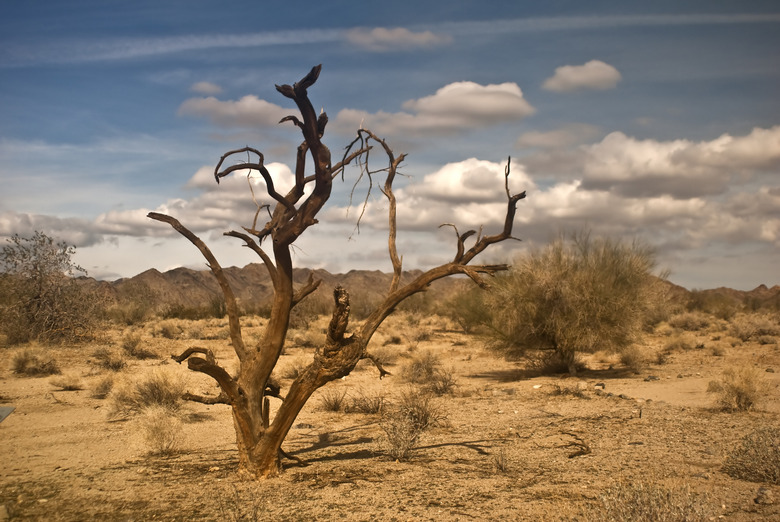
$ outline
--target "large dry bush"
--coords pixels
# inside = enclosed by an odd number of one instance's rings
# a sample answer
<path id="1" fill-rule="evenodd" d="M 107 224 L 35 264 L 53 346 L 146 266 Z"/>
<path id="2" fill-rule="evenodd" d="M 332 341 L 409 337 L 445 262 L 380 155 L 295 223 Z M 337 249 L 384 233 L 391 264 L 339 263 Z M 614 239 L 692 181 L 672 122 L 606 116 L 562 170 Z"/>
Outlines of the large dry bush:
<path id="1" fill-rule="evenodd" d="M 707 391 L 715 395 L 717 405 L 722 409 L 728 411 L 748 411 L 752 409 L 764 400 L 769 388 L 766 381 L 757 369 L 745 366 L 738 368 L 729 368 L 725 369 L 720 379 L 709 383 Z"/>
<path id="2" fill-rule="evenodd" d="M 780 324 L 778 324 L 777 315 L 773 316 L 760 314 L 740 314 L 733 318 L 730 324 L 730 334 L 738 338 L 743 341 L 756 340 L 762 337 L 769 336 L 780 336 Z"/>
<path id="3" fill-rule="evenodd" d="M 767 426 L 749 433 L 742 439 L 738 448 L 728 455 L 724 463 L 723 471 L 734 478 L 755 482 L 763 482 L 780 485 L 780 431 L 777 427 Z"/>
<path id="4" fill-rule="evenodd" d="M 102 313 L 104 300 L 92 291 L 89 296 L 75 276 L 86 271 L 71 261 L 76 249 L 63 242 L 59 242 L 37 230 L 31 238 L 25 238 L 15 234 L 0 252 L 0 333 L 4 334 L 8 344 L 17 344 L 35 340 L 47 343 L 84 341 L 93 338 L 96 331 L 98 319 Z"/>
<path id="5" fill-rule="evenodd" d="M 20 351 L 13 356 L 11 368 L 14 373 L 21 375 L 32 377 L 52 375 L 61 373 L 58 363 L 53 357 L 41 349 L 25 349 Z"/>
<path id="6" fill-rule="evenodd" d="M 492 313 L 490 335 L 497 346 L 514 355 L 521 355 L 528 349 L 554 350 L 568 366 L 570 373 L 576 373 L 576 354 L 580 352 L 592 353 L 598 350 L 620 351 L 630 346 L 646 326 L 649 317 L 659 317 L 658 310 L 666 295 L 662 279 L 651 274 L 656 265 L 652 249 L 638 242 L 627 243 L 606 238 L 593 238 L 587 234 L 577 234 L 568 239 L 560 238 L 545 248 L 533 251 L 518 259 L 508 275 L 497 279 L 497 283 L 488 296 L 487 303 Z"/>
<path id="7" fill-rule="evenodd" d="M 127 380 L 120 386 L 114 389 L 110 397 L 110 404 L 109 417 L 126 417 L 143 412 L 147 409 L 153 407 L 163 407 L 175 413 L 180 407 L 184 390 L 184 384 L 180 379 L 165 371 L 158 370 L 139 379 Z"/>

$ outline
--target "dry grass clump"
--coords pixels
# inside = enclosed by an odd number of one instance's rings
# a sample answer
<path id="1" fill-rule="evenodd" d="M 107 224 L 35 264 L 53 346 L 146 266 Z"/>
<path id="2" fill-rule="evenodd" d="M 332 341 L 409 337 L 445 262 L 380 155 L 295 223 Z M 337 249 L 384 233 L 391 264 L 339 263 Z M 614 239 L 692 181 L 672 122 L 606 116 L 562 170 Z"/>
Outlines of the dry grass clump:
<path id="1" fill-rule="evenodd" d="M 620 360 L 621 364 L 635 373 L 640 373 L 645 366 L 647 361 L 645 356 L 640 348 L 636 344 L 623 349 L 620 353 Z"/>
<path id="2" fill-rule="evenodd" d="M 687 331 L 699 331 L 708 328 L 712 323 L 712 319 L 708 314 L 697 311 L 690 311 L 677 314 L 669 318 L 668 322 L 672 327 Z"/>
<path id="3" fill-rule="evenodd" d="M 177 339 L 182 333 L 182 328 L 178 324 L 174 322 L 169 320 L 165 320 L 160 322 L 156 327 L 154 331 L 155 336 L 159 336 L 168 339 Z"/>
<path id="4" fill-rule="evenodd" d="M 81 378 L 75 374 L 67 374 L 53 377 L 48 381 L 51 385 L 64 391 L 71 391 L 82 390 L 84 387 Z"/>
<path id="5" fill-rule="evenodd" d="M 696 340 L 690 335 L 684 334 L 675 336 L 668 341 L 665 345 L 664 350 L 668 352 L 681 351 L 688 351 L 693 349 L 696 345 Z"/>
<path id="6" fill-rule="evenodd" d="M 143 345 L 141 336 L 135 332 L 124 336 L 121 345 L 125 353 L 129 356 L 138 359 L 145 359 L 158 358 L 159 354 Z"/>
<path id="7" fill-rule="evenodd" d="M 327 389 L 321 395 L 320 406 L 323 411 L 336 412 L 344 411 L 346 404 L 346 390 Z"/>
<path id="8" fill-rule="evenodd" d="M 658 484 L 646 482 L 632 483 L 620 482 L 610 487 L 599 496 L 599 505 L 583 519 L 590 522 L 675 522 L 709 520 L 715 513 L 715 509 L 706 496 L 693 493 L 687 485 L 668 489 Z"/>
<path id="9" fill-rule="evenodd" d="M 740 368 L 728 368 L 724 371 L 720 380 L 710 382 L 707 391 L 715 395 L 718 407 L 726 411 L 749 411 L 763 400 L 768 390 L 768 385 L 759 371 L 754 368 L 745 366 Z"/>
<path id="10" fill-rule="evenodd" d="M 114 377 L 111 375 L 106 375 L 95 382 L 91 389 L 91 397 L 97 399 L 105 399 L 109 395 L 113 388 L 114 381 Z"/>
<path id="11" fill-rule="evenodd" d="M 727 456 L 722 471 L 734 478 L 754 482 L 762 482 L 780 485 L 780 431 L 775 427 L 766 426 L 758 429 L 745 436 L 736 450 Z"/>
<path id="12" fill-rule="evenodd" d="M 280 377 L 284 379 L 296 379 L 311 362 L 309 358 L 302 356 L 297 356 L 283 367 L 280 372 Z"/>
<path id="13" fill-rule="evenodd" d="M 569 365 L 558 352 L 552 351 L 540 351 L 533 353 L 527 353 L 527 369 L 531 372 L 540 375 L 554 375 L 569 372 Z M 575 353 L 573 357 L 573 364 L 577 372 L 588 369 L 586 365 L 582 360 L 580 355 Z"/>
<path id="14" fill-rule="evenodd" d="M 16 374 L 32 377 L 52 375 L 62 373 L 56 360 L 38 349 L 24 349 L 13 356 L 11 370 Z"/>
<path id="15" fill-rule="evenodd" d="M 114 418 L 121 417 L 126 417 L 137 414 L 150 407 L 159 406 L 167 409 L 172 412 L 176 412 L 181 404 L 181 397 L 184 391 L 184 385 L 181 380 L 162 370 L 157 370 L 141 379 L 125 382 L 110 395 L 111 404 L 109 416 Z"/>
<path id="16" fill-rule="evenodd" d="M 429 429 L 440 424 L 445 416 L 433 401 L 431 395 L 424 390 L 411 388 L 402 392 L 399 402 L 393 407 L 386 409 L 380 423 L 385 435 L 386 453 L 395 460 L 406 460 L 417 445 L 422 434 Z"/>
<path id="17" fill-rule="evenodd" d="M 153 405 L 144 409 L 137 421 L 142 438 L 150 454 L 161 456 L 173 455 L 179 451 L 183 423 L 179 417 L 167 407 L 162 405 Z"/>
<path id="18" fill-rule="evenodd" d="M 382 413 L 386 403 L 384 395 L 378 393 L 370 395 L 361 390 L 356 394 L 358 395 L 352 397 L 348 405 L 345 410 L 350 413 L 375 414 Z"/>
<path id="19" fill-rule="evenodd" d="M 430 351 L 424 351 L 414 356 L 401 370 L 401 378 L 407 382 L 423 386 L 436 395 L 443 395 L 452 392 L 456 384 L 452 371 L 443 369 L 442 370 L 439 356 Z"/>
<path id="20" fill-rule="evenodd" d="M 123 369 L 127 364 L 127 363 L 121 354 L 107 347 L 104 346 L 96 349 L 92 354 L 97 365 L 105 369 L 117 372 Z"/>

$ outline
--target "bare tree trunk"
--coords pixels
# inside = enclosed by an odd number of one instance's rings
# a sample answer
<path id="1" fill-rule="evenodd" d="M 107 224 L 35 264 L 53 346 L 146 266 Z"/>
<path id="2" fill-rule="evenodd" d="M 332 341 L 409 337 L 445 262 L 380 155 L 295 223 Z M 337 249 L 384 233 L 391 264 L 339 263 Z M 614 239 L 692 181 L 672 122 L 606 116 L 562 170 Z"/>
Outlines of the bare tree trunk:
<path id="1" fill-rule="evenodd" d="M 258 172 L 265 182 L 267 195 L 277 203 L 265 225 L 259 230 L 256 223 L 264 206 L 258 205 L 251 228 L 224 234 L 240 239 L 262 259 L 273 284 L 274 296 L 270 317 L 262 338 L 254 348 L 245 346 L 241 331 L 240 315 L 233 292 L 217 260 L 202 241 L 173 217 L 153 212 L 148 215 L 151 219 L 167 223 L 194 244 L 206 259 L 223 292 L 230 321 L 230 339 L 240 363 L 237 377 L 233 377 L 220 366 L 211 351 L 192 347 L 173 359 L 180 363 L 186 360 L 190 370 L 206 373 L 217 382 L 221 390 L 219 397 L 211 398 L 188 394 L 189 399 L 203 402 L 231 404 L 239 456 L 239 472 L 261 479 L 277 474 L 280 468 L 281 446 L 299 413 L 315 391 L 329 382 L 348 375 L 362 357 L 376 362 L 380 378 L 389 374 L 366 349 L 375 331 L 403 300 L 426 289 L 433 281 L 455 274 L 466 274 L 480 286 L 486 286 L 481 276 L 508 269 L 508 265 L 469 265 L 474 258 L 491 245 L 510 238 L 517 202 L 525 197 L 525 192 L 512 195 L 509 189 L 509 162 L 505 172 L 507 207 L 503 230 L 499 234 L 485 236 L 473 230 L 460 234 L 455 226 L 457 252 L 453 260 L 422 274 L 408 284 L 401 286 L 402 260 L 396 250 L 396 202 L 392 186 L 397 170 L 405 155 L 395 156 L 386 143 L 368 130 L 360 129 L 356 138 L 347 148 L 341 161 L 332 166 L 330 150 L 320 141 L 328 120 L 324 112 L 317 117 L 306 90 L 315 83 L 321 70 L 318 66 L 293 86 L 277 86 L 278 91 L 295 102 L 303 119 L 292 116 L 283 117 L 301 129 L 304 139 L 298 149 L 294 187 L 285 195 L 277 193 L 261 152 L 249 147 L 231 151 L 222 156 L 215 170 L 215 181 L 233 172 L 247 169 Z M 352 335 L 346 335 L 350 312 L 349 296 L 341 286 L 334 290 L 334 308 L 325 343 L 316 350 L 313 362 L 294 380 L 284 398 L 271 376 L 285 345 L 292 308 L 318 288 L 319 282 L 312 279 L 300 288 L 294 289 L 290 248 L 300 235 L 317 222 L 316 216 L 330 196 L 333 179 L 358 158 L 362 176 L 386 175 L 382 191 L 389 203 L 389 253 L 393 268 L 393 279 L 386 297 Z M 387 166 L 371 171 L 368 162 L 369 151 L 378 144 L 388 158 Z M 221 169 L 226 158 L 238 153 L 253 153 L 259 158 L 256 162 L 244 162 Z M 274 418 L 270 419 L 269 396 L 283 400 Z M 260 247 L 266 237 L 272 241 L 273 259 Z M 305 162 L 308 155 L 313 159 L 314 174 L 306 175 Z M 474 244 L 467 249 L 464 241 L 476 234 Z"/>

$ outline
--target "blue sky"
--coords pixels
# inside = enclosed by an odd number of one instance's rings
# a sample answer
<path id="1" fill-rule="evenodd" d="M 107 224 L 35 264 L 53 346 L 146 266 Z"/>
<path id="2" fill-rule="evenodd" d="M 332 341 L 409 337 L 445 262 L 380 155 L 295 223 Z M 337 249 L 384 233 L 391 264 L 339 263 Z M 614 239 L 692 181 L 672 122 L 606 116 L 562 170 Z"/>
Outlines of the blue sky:
<path id="1" fill-rule="evenodd" d="M 205 268 L 199 253 L 186 241 L 144 215 L 151 210 L 171 213 L 212 245 L 224 266 L 240 266 L 258 259 L 221 233 L 250 223 L 254 211 L 245 174 L 217 186 L 209 176 L 222 152 L 247 145 L 261 149 L 280 183 L 288 182 L 300 136 L 293 127 L 275 123 L 293 107 L 274 90 L 274 84 L 294 83 L 320 62 L 324 69 L 310 96 L 331 118 L 324 140 L 336 155 L 361 123 L 385 138 L 397 154 L 408 153 L 399 185 L 399 244 L 406 268 L 424 268 L 449 260 L 454 252 L 453 232 L 437 228 L 443 222 L 490 232 L 500 226 L 503 191 L 501 179 L 507 156 L 512 156 L 513 189 L 529 191 L 519 206 L 515 231 L 523 241 L 503 245 L 483 260 L 505 261 L 562 233 L 588 229 L 594 234 L 643 240 L 656 247 L 661 267 L 671 269 L 671 280 L 690 288 L 726 286 L 743 289 L 780 282 L 780 9 L 775 2 L 674 1 L 641 2 L 495 1 L 335 2 L 83 1 L 0 2 L 0 238 L 40 230 L 75 244 L 78 262 L 94 277 L 111 279 L 180 266 Z M 347 171 L 347 182 L 337 186 L 318 226 L 309 230 L 296 251 L 296 264 L 342 272 L 354 269 L 389 269 L 382 199 L 373 199 L 357 235 L 348 197 L 355 171 Z"/>

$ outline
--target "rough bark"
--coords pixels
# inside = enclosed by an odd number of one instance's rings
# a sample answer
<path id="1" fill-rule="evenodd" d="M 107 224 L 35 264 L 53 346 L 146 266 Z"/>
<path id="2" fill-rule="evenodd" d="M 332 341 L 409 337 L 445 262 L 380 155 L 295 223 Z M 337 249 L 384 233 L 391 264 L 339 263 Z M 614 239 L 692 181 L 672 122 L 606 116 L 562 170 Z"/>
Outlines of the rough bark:
<path id="1" fill-rule="evenodd" d="M 230 338 L 240 362 L 238 374 L 231 377 L 209 350 L 194 347 L 173 358 L 180 363 L 187 361 L 188 369 L 210 375 L 220 387 L 219 397 L 205 397 L 189 394 L 187 398 L 200 402 L 229 404 L 232 410 L 239 455 L 239 471 L 252 477 L 266 478 L 279 472 L 283 442 L 299 413 L 314 392 L 329 382 L 349 374 L 361 358 L 371 359 L 378 368 L 380 378 L 390 375 L 366 349 L 375 331 L 403 300 L 426 289 L 433 281 L 455 274 L 465 274 L 481 286 L 487 285 L 482 276 L 508 269 L 507 265 L 469 265 L 472 260 L 491 245 L 510 238 L 517 202 L 525 197 L 525 192 L 512 195 L 509 189 L 509 162 L 506 171 L 507 214 L 502 231 L 490 237 L 471 230 L 461 235 L 456 231 L 456 255 L 452 261 L 427 271 L 405 285 L 401 285 L 402 259 L 397 250 L 397 206 L 392 184 L 405 155 L 396 156 L 388 145 L 368 129 L 360 129 L 339 163 L 332 165 L 330 151 L 321 141 L 328 120 L 324 112 L 317 117 L 307 91 L 318 79 L 321 68 L 317 66 L 295 85 L 275 86 L 280 93 L 295 102 L 301 116 L 286 116 L 279 123 L 291 122 L 302 131 L 303 141 L 297 152 L 294 187 L 285 195 L 277 192 L 271 175 L 264 165 L 264 156 L 259 150 L 249 147 L 229 151 L 220 158 L 214 173 L 216 181 L 238 170 L 248 169 L 258 172 L 264 181 L 266 193 L 275 203 L 267 221 L 260 229 L 257 222 L 264 205 L 258 204 L 251 226 L 224 234 L 241 240 L 262 259 L 273 285 L 274 297 L 268 323 L 258 344 L 251 348 L 244 344 L 235 297 L 219 263 L 204 242 L 173 217 L 153 212 L 148 215 L 152 219 L 167 223 L 197 247 L 206 259 L 223 292 L 230 321 Z M 388 201 L 388 250 L 393 269 L 393 279 L 385 298 L 365 321 L 348 334 L 350 310 L 349 295 L 341 286 L 334 290 L 334 307 L 325 342 L 316 349 L 314 360 L 293 382 L 282 398 L 278 384 L 270 378 L 284 347 L 292 308 L 316 290 L 321 283 L 312 278 L 300 288 L 293 288 L 291 246 L 306 230 L 317 223 L 316 216 L 330 197 L 333 180 L 357 159 L 363 177 L 385 176 L 380 189 Z M 367 159 L 373 146 L 381 147 L 388 164 L 372 170 Z M 256 161 L 222 167 L 227 160 L 244 152 L 256 156 Z M 269 396 L 282 400 L 275 416 L 270 420 Z M 272 257 L 261 246 L 268 237 L 271 241 Z M 314 174 L 306 175 L 306 159 L 311 158 Z M 477 234 L 473 245 L 467 249 L 465 241 Z"/>

